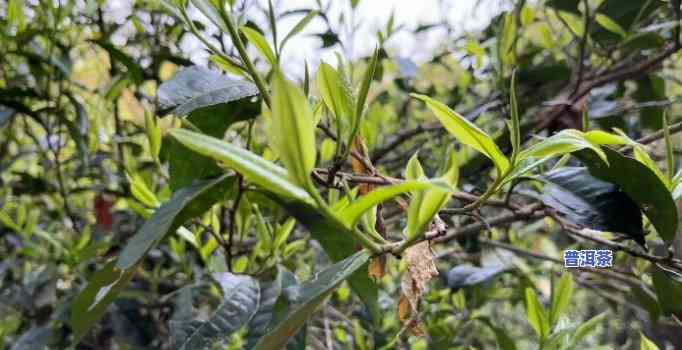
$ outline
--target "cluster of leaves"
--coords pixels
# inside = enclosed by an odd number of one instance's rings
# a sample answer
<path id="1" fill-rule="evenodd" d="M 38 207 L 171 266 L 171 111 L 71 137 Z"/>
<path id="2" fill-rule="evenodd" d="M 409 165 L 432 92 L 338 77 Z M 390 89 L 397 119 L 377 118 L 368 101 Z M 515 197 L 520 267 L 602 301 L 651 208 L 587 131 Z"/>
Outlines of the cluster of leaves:
<path id="1" fill-rule="evenodd" d="M 0 93 L 1 154 L 0 255 L 11 257 L 0 263 L 1 335 L 15 349 L 53 347 L 112 348 L 121 343 L 130 348 L 229 349 L 334 348 L 515 348 L 572 349 L 583 344 L 658 348 L 654 343 L 679 345 L 682 287 L 682 239 L 676 202 L 682 201 L 682 179 L 675 135 L 682 127 L 675 123 L 680 3 L 630 0 L 520 2 L 494 18 L 484 32 L 452 39 L 418 69 L 408 58 L 391 56 L 391 41 L 401 29 L 391 17 L 377 35 L 377 48 L 366 58 L 339 54 L 336 66 L 322 61 L 313 75 L 306 64 L 301 82 L 291 76 L 284 49 L 314 21 L 327 29 L 318 35 L 324 48 L 343 48 L 359 24 L 330 18 L 330 3 L 317 2 L 317 8 L 282 13 L 272 2 L 188 0 L 136 2 L 125 20 L 136 30 L 119 46 L 116 20 L 106 18 L 104 4 L 52 3 L 45 7 L 9 0 L 2 22 Z M 562 269 L 561 249 L 613 249 L 613 270 Z M 177 45 L 185 36 L 200 41 L 209 54 L 210 68 L 186 60 Z M 297 23 L 280 39 L 278 27 L 282 18 L 297 15 Z M 631 333 L 632 309 L 649 314 Z M 417 27 L 414 36 L 439 27 L 452 29 L 447 22 Z M 256 7 L 268 21 L 260 26 L 250 17 Z M 350 1 L 347 11 L 358 12 L 360 1 Z M 606 312 L 595 296 L 605 298 L 611 310 Z M 624 341 L 607 335 L 627 331 Z M 620 322 L 604 322 L 608 314 Z"/>

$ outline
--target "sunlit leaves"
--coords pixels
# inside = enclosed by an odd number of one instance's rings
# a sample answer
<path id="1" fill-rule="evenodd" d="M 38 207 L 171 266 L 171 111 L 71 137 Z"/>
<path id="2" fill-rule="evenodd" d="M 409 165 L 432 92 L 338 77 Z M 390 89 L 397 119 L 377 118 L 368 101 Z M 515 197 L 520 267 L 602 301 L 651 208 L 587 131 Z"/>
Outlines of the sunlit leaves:
<path id="1" fill-rule="evenodd" d="M 273 83 L 272 122 L 270 134 L 281 158 L 287 169 L 292 180 L 299 185 L 309 190 L 312 188 L 310 175 L 315 165 L 316 157 L 316 148 L 312 110 L 305 96 L 299 87 L 288 80 L 282 72 L 278 71 L 274 73 Z"/>
<path id="2" fill-rule="evenodd" d="M 145 111 L 145 131 L 146 133 L 151 155 L 156 160 L 158 160 L 160 149 L 161 151 L 161 130 L 155 117 L 149 112 Z"/>
<path id="3" fill-rule="evenodd" d="M 441 122 L 446 129 L 461 142 L 479 151 L 492 160 L 501 175 L 509 169 L 511 164 L 490 136 L 468 120 L 444 104 L 424 95 L 412 94 L 412 96 L 426 103 L 426 104 Z"/>

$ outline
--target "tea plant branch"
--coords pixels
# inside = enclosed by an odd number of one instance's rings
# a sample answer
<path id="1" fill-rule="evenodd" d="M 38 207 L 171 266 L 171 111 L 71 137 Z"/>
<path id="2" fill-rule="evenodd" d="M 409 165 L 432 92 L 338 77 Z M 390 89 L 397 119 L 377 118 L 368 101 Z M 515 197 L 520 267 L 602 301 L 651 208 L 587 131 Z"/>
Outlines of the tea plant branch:
<path id="1" fill-rule="evenodd" d="M 386 176 L 384 175 L 368 175 L 343 172 L 338 172 L 334 175 L 343 181 L 358 184 L 370 184 L 382 186 L 396 184 L 404 181 L 404 179 Z M 518 205 L 501 200 L 489 198 L 483 203 L 486 205 L 513 210 L 519 209 Z M 452 194 L 453 198 L 471 203 L 478 201 L 482 198 L 476 195 L 461 191 L 458 191 Z M 328 174 L 329 170 L 322 168 L 316 168 L 313 175 Z M 450 209 L 442 209 L 440 213 L 456 214 Z"/>
<path id="2" fill-rule="evenodd" d="M 227 256 L 226 258 L 229 272 L 232 272 L 232 249 L 234 242 L 234 237 L 236 225 L 236 219 L 240 203 L 246 188 L 245 180 L 242 174 L 237 173 L 237 192 L 232 207 L 229 212 L 230 217 L 229 226 L 228 239 L 226 248 L 227 252 Z M 250 120 L 248 124 L 247 133 L 246 148 L 248 151 L 251 147 L 251 141 L 254 121 Z"/>
<path id="3" fill-rule="evenodd" d="M 263 100 L 268 107 L 271 108 L 271 99 L 270 94 L 262 77 L 260 76 L 247 52 L 244 44 L 240 36 L 233 18 L 230 14 L 226 12 L 222 5 L 220 8 L 220 14 L 227 27 L 230 36 L 245 66 L 247 71 L 253 80 L 261 94 Z"/>
<path id="4" fill-rule="evenodd" d="M 584 72 L 585 64 L 585 54 L 587 43 L 589 36 L 589 30 L 591 19 L 590 15 L 589 2 L 586 0 L 583 1 L 584 7 L 584 24 L 583 35 L 580 42 L 578 61 L 578 65 L 577 80 L 572 94 L 575 94 L 582 84 Z"/>

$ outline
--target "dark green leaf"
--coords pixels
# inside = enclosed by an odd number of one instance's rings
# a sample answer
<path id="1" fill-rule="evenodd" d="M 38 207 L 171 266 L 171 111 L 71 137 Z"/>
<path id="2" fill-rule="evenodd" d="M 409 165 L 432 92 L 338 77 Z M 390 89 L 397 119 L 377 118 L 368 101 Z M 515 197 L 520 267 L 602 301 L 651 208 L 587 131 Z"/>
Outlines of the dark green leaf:
<path id="1" fill-rule="evenodd" d="M 288 287 L 296 282 L 295 277 L 292 273 L 282 267 L 278 267 L 274 278 L 259 278 L 261 295 L 259 306 L 257 311 L 247 325 L 247 349 L 253 348 L 260 338 L 267 332 L 267 328 L 273 317 L 275 304 L 281 294 L 282 289 Z"/>
<path id="2" fill-rule="evenodd" d="M 344 226 L 341 222 L 327 217 L 309 205 L 304 204 L 300 202 L 286 201 L 278 197 L 273 196 L 273 200 L 277 202 L 303 225 L 309 230 L 313 238 L 317 240 L 333 262 L 338 262 L 356 253 L 361 244 L 355 240 L 350 232 Z M 361 268 L 348 279 L 353 289 L 367 306 L 372 316 L 375 321 L 380 320 L 379 316 L 379 307 L 377 302 L 378 288 L 376 284 L 368 277 L 368 268 L 365 266 Z"/>
<path id="3" fill-rule="evenodd" d="M 657 322 L 659 317 L 663 313 L 661 307 L 656 298 L 656 295 L 646 287 L 642 286 L 638 286 L 631 289 L 634 299 L 641 306 L 648 312 L 649 316 L 651 322 Z"/>
<path id="4" fill-rule="evenodd" d="M 254 84 L 242 80 L 234 79 L 203 67 L 193 66 L 184 69 L 169 80 L 160 85 L 157 93 L 159 101 L 159 111 L 161 115 L 171 112 L 177 116 L 184 116 L 200 108 L 228 103 L 258 94 L 258 90 Z"/>
<path id="5" fill-rule="evenodd" d="M 227 339 L 232 334 L 250 321 L 258 309 L 261 298 L 261 292 L 258 281 L 248 276 L 225 273 L 215 273 L 214 278 L 220 283 L 223 293 L 223 300 L 208 321 L 184 320 L 175 319 L 172 326 L 175 332 L 176 347 L 183 350 L 202 349 L 209 348 L 218 341 Z"/>
<path id="6" fill-rule="evenodd" d="M 659 234 L 666 242 L 670 242 L 674 239 L 678 224 L 677 208 L 668 189 L 658 176 L 645 165 L 634 159 L 623 155 L 605 146 L 603 150 L 607 157 L 610 166 L 601 161 L 596 154 L 588 150 L 579 151 L 574 154 L 587 166 L 591 174 L 601 180 L 615 184 L 633 200 L 635 201 L 654 226 Z"/>
<path id="7" fill-rule="evenodd" d="M 294 336 L 326 298 L 338 285 L 353 274 L 366 267 L 370 256 L 366 251 L 361 251 L 339 262 L 316 274 L 314 278 L 299 285 L 294 285 L 283 290 L 283 295 L 288 301 L 287 313 L 278 316 L 268 328 L 268 332 L 258 343 L 254 348 L 260 350 L 281 349 L 286 345 L 290 338 Z"/>
<path id="8" fill-rule="evenodd" d="M 113 302 L 116 297 L 125 287 L 135 274 L 135 268 L 130 268 L 123 270 L 117 268 L 115 262 L 111 261 L 102 269 L 94 273 L 87 286 L 75 299 L 72 306 L 70 324 L 74 331 L 75 344 L 104 316 L 108 306 Z"/>
<path id="9" fill-rule="evenodd" d="M 682 315 L 682 305 L 679 300 L 682 300 L 682 281 L 678 280 L 675 276 L 657 268 L 653 271 L 652 276 L 653 283 L 658 299 L 658 301 L 664 314 L 667 315 L 673 314 Z"/>
<path id="10" fill-rule="evenodd" d="M 593 229 L 611 232 L 618 232 L 627 234 L 639 243 L 644 245 L 644 234 L 642 226 L 642 216 L 638 205 L 614 184 L 600 180 L 591 175 L 587 169 L 582 167 L 564 167 L 548 173 L 543 178 L 549 183 L 545 186 L 542 199 L 545 204 L 559 211 L 571 221 Z"/>
<path id="11" fill-rule="evenodd" d="M 448 286 L 449 287 L 455 290 L 461 288 L 468 287 L 484 283 L 492 279 L 499 274 L 509 269 L 509 266 L 498 265 L 478 267 L 467 265 L 459 265 L 447 272 L 446 278 Z"/>

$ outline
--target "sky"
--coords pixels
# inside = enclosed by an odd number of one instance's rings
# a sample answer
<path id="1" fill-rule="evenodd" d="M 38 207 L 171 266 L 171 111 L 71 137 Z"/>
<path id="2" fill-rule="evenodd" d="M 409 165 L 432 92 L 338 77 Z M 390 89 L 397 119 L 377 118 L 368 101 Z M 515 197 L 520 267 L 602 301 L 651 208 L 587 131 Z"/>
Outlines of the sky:
<path id="1" fill-rule="evenodd" d="M 444 30 L 432 30 L 416 35 L 410 31 L 420 25 L 448 21 L 458 34 L 478 30 L 486 26 L 492 16 L 506 7 L 507 0 L 447 0 L 440 2 L 436 0 L 361 0 L 356 10 L 354 20 L 359 26 L 354 41 L 350 42 L 347 49 L 342 52 L 339 46 L 320 51 L 320 40 L 310 34 L 323 32 L 325 28 L 322 19 L 315 19 L 306 27 L 304 31 L 289 41 L 283 53 L 283 61 L 288 63 L 294 71 L 303 66 L 304 61 L 308 62 L 314 69 L 321 61 L 336 62 L 336 53 L 340 52 L 347 60 L 368 55 L 378 43 L 376 32 L 386 27 L 389 17 L 394 13 L 396 26 L 403 27 L 386 44 L 393 54 L 402 57 L 408 57 L 417 63 L 429 60 L 436 47 L 444 42 L 446 34 Z M 317 8 L 316 0 L 273 0 L 278 13 L 298 9 Z M 327 0 L 322 3 L 332 3 L 327 13 L 331 19 L 338 19 L 342 12 L 347 19 L 351 17 L 350 0 Z M 185 52 L 195 52 L 198 56 L 192 58 L 196 61 L 206 60 L 201 52 L 202 44 L 195 40 L 187 40 L 180 45 Z M 304 15 L 284 17 L 278 24 L 280 40 Z M 254 15 L 262 25 L 267 23 L 264 15 L 256 7 Z M 265 9 L 267 0 L 258 0 Z M 196 18 L 202 18 L 201 14 L 195 11 Z"/>
<path id="2" fill-rule="evenodd" d="M 393 55 L 404 58 L 409 58 L 417 64 L 429 60 L 437 47 L 447 41 L 445 30 L 437 29 L 426 31 L 416 35 L 412 31 L 420 25 L 437 23 L 447 21 L 455 31 L 454 36 L 479 30 L 486 26 L 491 18 L 501 11 L 509 8 L 512 0 L 360 0 L 357 9 L 351 14 L 350 0 L 321 0 L 325 4 L 332 4 L 326 14 L 335 21 L 343 14 L 345 18 L 352 18 L 359 26 L 353 41 L 342 36 L 342 41 L 348 45 L 344 51 L 337 47 L 320 51 L 321 41 L 311 34 L 324 32 L 325 26 L 321 18 L 315 19 L 298 35 L 289 41 L 283 53 L 282 62 L 286 62 L 288 70 L 297 75 L 302 75 L 303 63 L 307 62 L 314 70 L 321 60 L 328 62 L 336 62 L 336 53 L 341 53 L 345 59 L 353 59 L 368 55 L 378 43 L 377 30 L 385 28 L 392 13 L 395 17 L 395 26 L 401 28 L 385 45 Z M 191 36 L 187 36 L 180 44 L 181 51 L 189 54 L 189 58 L 197 64 L 206 64 L 208 55 L 201 42 Z M 132 8 L 132 1 L 109 1 L 106 13 L 119 23 L 124 23 Z M 277 14 L 292 10 L 317 8 L 316 0 L 273 0 Z M 278 24 L 280 40 L 304 15 L 296 15 L 283 18 Z M 255 18 L 260 25 L 267 25 L 267 19 L 257 4 L 247 9 L 249 18 Z M 115 44 L 124 45 L 127 32 L 136 30 L 128 20 L 113 39 Z M 215 33 L 216 29 L 198 10 L 190 8 L 190 15 L 195 19 L 205 23 L 209 34 Z M 253 0 L 258 2 L 261 8 L 267 8 L 267 0 Z"/>

